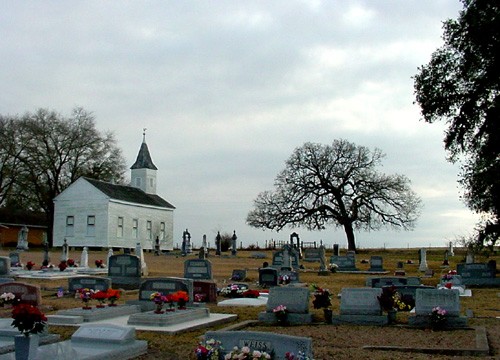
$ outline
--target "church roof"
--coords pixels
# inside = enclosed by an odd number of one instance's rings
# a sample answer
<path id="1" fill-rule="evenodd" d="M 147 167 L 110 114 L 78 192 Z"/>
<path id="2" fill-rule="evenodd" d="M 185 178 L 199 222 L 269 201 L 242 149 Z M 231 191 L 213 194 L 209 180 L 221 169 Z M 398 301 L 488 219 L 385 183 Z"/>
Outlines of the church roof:
<path id="1" fill-rule="evenodd" d="M 159 196 L 154 194 L 148 194 L 140 189 L 130 186 L 113 184 L 85 177 L 84 179 L 106 195 L 113 199 L 134 203 L 146 205 L 155 206 L 172 209 L 176 208 L 171 204 Z"/>
<path id="2" fill-rule="evenodd" d="M 131 169 L 142 169 L 146 168 L 147 169 L 158 170 L 157 168 L 152 161 L 149 151 L 148 147 L 145 141 L 143 141 L 141 145 L 140 149 L 135 162 L 131 167 Z"/>

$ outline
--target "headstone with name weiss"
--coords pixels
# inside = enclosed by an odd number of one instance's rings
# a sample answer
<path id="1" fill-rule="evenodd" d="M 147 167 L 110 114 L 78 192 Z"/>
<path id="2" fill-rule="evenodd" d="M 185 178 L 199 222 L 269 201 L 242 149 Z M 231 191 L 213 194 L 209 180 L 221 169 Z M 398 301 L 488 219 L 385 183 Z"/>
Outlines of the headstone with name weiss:
<path id="1" fill-rule="evenodd" d="M 286 352 L 294 353 L 296 357 L 301 351 L 302 355 L 310 359 L 313 355 L 312 350 L 312 342 L 311 338 L 277 334 L 269 332 L 243 331 L 210 331 L 205 334 L 205 339 L 213 339 L 221 342 L 223 349 L 223 354 L 227 354 L 235 347 L 241 348 L 248 347 L 252 353 L 254 351 L 265 352 L 269 354 L 274 353 L 274 360 L 286 360 Z"/>

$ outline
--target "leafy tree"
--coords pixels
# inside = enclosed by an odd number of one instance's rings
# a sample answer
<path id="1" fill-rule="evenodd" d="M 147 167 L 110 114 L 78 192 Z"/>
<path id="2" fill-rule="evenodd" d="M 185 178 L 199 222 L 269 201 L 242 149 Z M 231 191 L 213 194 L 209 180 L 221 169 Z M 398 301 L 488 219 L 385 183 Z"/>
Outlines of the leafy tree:
<path id="1" fill-rule="evenodd" d="M 429 63 L 419 68 L 414 80 L 416 102 L 420 105 L 423 119 L 430 123 L 441 120 L 446 121 L 449 126 L 445 135 L 444 144 L 451 162 L 461 161 L 462 165 L 459 181 L 464 190 L 463 199 L 470 209 L 485 216 L 479 227 L 478 243 L 493 246 L 500 235 L 499 213 L 500 203 L 500 100 L 499 96 L 500 86 L 500 5 L 499 1 L 475 0 L 463 0 L 464 7 L 457 20 L 450 19 L 444 22 L 444 45 L 434 52 Z"/>
<path id="2" fill-rule="evenodd" d="M 81 108 L 75 108 L 70 117 L 65 117 L 55 112 L 44 109 L 40 109 L 33 113 L 27 113 L 20 118 L 16 117 L 10 118 L 18 134 L 10 140 L 9 147 L 14 150 L 9 152 L 11 160 L 17 155 L 18 172 L 7 195 L 7 205 L 20 207 L 26 210 L 43 211 L 47 217 L 49 241 L 52 245 L 53 199 L 80 176 L 87 176 L 101 180 L 122 183 L 125 170 L 125 162 L 121 154 L 121 150 L 117 147 L 113 134 L 109 133 L 102 134 L 96 129 L 93 115 Z M 22 149 L 19 154 L 16 149 Z"/>
<path id="3" fill-rule="evenodd" d="M 296 149 L 286 163 L 285 169 L 278 174 L 275 180 L 275 190 L 260 193 L 254 201 L 254 209 L 249 212 L 246 222 L 251 226 L 279 231 L 286 226 L 302 226 L 310 230 L 322 230 L 328 225 L 343 227 L 346 234 L 349 250 L 356 251 L 354 229 L 376 230 L 386 226 L 407 230 L 412 229 L 419 214 L 421 201 L 410 188 L 410 182 L 404 175 L 387 175 L 377 172 L 376 168 L 384 156 L 378 148 L 372 151 L 365 147 L 356 145 L 345 140 L 336 140 L 330 145 L 307 143 Z"/>

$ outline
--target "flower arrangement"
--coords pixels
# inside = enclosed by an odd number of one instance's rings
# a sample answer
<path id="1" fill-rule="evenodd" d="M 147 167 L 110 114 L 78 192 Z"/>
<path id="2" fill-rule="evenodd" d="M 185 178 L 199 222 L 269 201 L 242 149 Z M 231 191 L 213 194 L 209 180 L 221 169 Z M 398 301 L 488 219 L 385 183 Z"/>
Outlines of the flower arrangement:
<path id="1" fill-rule="evenodd" d="M 331 302 L 331 294 L 329 290 L 320 287 L 315 284 L 311 284 L 311 289 L 313 292 L 314 297 L 313 304 L 314 309 L 328 308 L 332 305 Z"/>
<path id="2" fill-rule="evenodd" d="M 43 332 L 46 324 L 47 320 L 46 316 L 36 307 L 32 305 L 26 304 L 20 303 L 22 304 L 15 305 L 12 312 L 12 318 L 14 319 L 11 325 L 16 328 L 24 335 L 28 337 L 32 334 L 37 334 Z"/>
<path id="3" fill-rule="evenodd" d="M 202 293 L 198 293 L 194 294 L 194 302 L 199 302 L 197 303 L 204 302 L 205 302 L 207 297 L 207 295 Z"/>
<path id="4" fill-rule="evenodd" d="M 92 289 L 87 288 L 83 288 L 78 290 L 79 296 L 83 303 L 83 309 L 91 309 L 90 305 L 89 307 L 89 302 L 92 298 L 92 296 L 94 292 Z"/>
<path id="5" fill-rule="evenodd" d="M 109 303 L 108 306 L 116 306 L 115 302 L 119 299 L 121 295 L 121 291 L 120 290 L 112 289 L 111 288 L 107 290 L 107 295 Z"/>
<path id="6" fill-rule="evenodd" d="M 75 260 L 70 258 L 70 259 L 67 260 L 67 265 L 70 267 L 77 267 L 76 262 L 75 264 Z"/>
<path id="7" fill-rule="evenodd" d="M 176 298 L 174 294 L 167 294 L 165 297 L 166 302 L 169 306 L 167 310 L 168 311 L 175 311 L 175 306 Z"/>
<path id="8" fill-rule="evenodd" d="M 310 358 L 305 355 L 302 351 L 299 351 L 297 355 L 293 354 L 295 353 L 289 352 L 285 353 L 285 360 L 311 360 Z"/>
<path id="9" fill-rule="evenodd" d="M 383 310 L 387 312 L 394 310 L 395 310 L 394 298 L 396 294 L 396 288 L 393 286 L 385 286 L 383 287 L 382 288 L 382 292 L 380 296 L 377 296 L 380 305 L 382 309 Z"/>
<path id="10" fill-rule="evenodd" d="M 222 289 L 221 288 L 220 294 L 225 297 L 236 298 L 242 297 L 244 292 L 249 288 L 245 285 L 239 284 L 229 284 L 229 285 Z"/>
<path id="11" fill-rule="evenodd" d="M 431 313 L 430 316 L 431 324 L 433 328 L 438 328 L 442 327 L 446 323 L 446 319 L 447 311 L 439 306 L 438 306 L 433 308 Z"/>
<path id="12" fill-rule="evenodd" d="M 64 271 L 68 266 L 67 262 L 65 261 L 61 261 L 58 266 L 60 271 Z"/>
<path id="13" fill-rule="evenodd" d="M 228 353 L 224 356 L 224 360 L 238 359 L 245 360 L 261 360 L 272 359 L 272 356 L 266 352 L 255 350 L 252 351 L 248 346 L 244 346 L 240 349 L 234 346 L 233 350 Z"/>
<path id="14" fill-rule="evenodd" d="M 31 261 L 28 261 L 26 265 L 26 269 L 30 271 L 32 270 L 32 269 L 35 265 L 35 263 Z"/>
<path id="15" fill-rule="evenodd" d="M 5 304 L 13 304 L 16 298 L 14 294 L 10 292 L 8 293 L 4 293 L 0 295 L 0 307 L 4 307 Z"/>
<path id="16" fill-rule="evenodd" d="M 278 305 L 277 307 L 273 309 L 273 313 L 274 313 L 278 323 L 285 324 L 287 320 L 288 315 L 288 311 L 285 305 Z"/>
<path id="17" fill-rule="evenodd" d="M 177 291 L 176 293 L 172 294 L 172 295 L 174 299 L 177 303 L 178 309 L 186 309 L 186 305 L 189 300 L 189 297 L 187 292 L 183 291 Z"/>
<path id="18" fill-rule="evenodd" d="M 195 350 L 196 358 L 198 360 L 219 360 L 221 355 L 220 352 L 223 348 L 221 346 L 221 342 L 213 339 L 211 339 L 204 342 L 200 342 Z"/>
<path id="19" fill-rule="evenodd" d="M 162 309 L 163 307 L 163 305 L 167 300 L 166 296 L 159 292 L 153 292 L 150 296 L 150 300 L 154 302 L 156 306 L 156 308 L 154 312 L 158 314 L 163 313 Z"/>
<path id="20" fill-rule="evenodd" d="M 102 308 L 105 306 L 105 302 L 106 302 L 109 296 L 107 292 L 97 290 L 91 294 L 91 298 L 98 301 L 98 305 L 97 306 L 98 308 Z"/>
<path id="21" fill-rule="evenodd" d="M 95 260 L 95 264 L 97 268 L 104 268 L 105 266 L 103 260 Z"/>
<path id="22" fill-rule="evenodd" d="M 334 263 L 330 263 L 328 266 L 328 269 L 333 273 L 337 272 L 338 268 L 338 265 Z"/>
<path id="23" fill-rule="evenodd" d="M 279 284 L 283 284 L 285 285 L 290 283 L 291 281 L 291 279 L 289 275 L 285 274 L 286 275 L 280 275 L 279 278 Z"/>
<path id="24" fill-rule="evenodd" d="M 257 290 L 248 289 L 242 293 L 242 296 L 246 298 L 258 298 L 260 296 L 260 292 Z"/>
<path id="25" fill-rule="evenodd" d="M 442 276 L 442 280 L 446 281 L 451 280 L 452 280 L 455 275 L 457 275 L 457 271 L 455 270 L 450 270 L 447 274 L 445 274 Z"/>

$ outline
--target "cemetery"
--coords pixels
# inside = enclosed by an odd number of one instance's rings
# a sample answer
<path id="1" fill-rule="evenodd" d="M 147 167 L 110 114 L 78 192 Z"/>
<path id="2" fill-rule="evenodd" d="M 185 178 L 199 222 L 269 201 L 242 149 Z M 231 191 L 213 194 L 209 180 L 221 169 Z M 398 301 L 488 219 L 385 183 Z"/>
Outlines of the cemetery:
<path id="1" fill-rule="evenodd" d="M 14 338 L 19 331 L 10 326 L 12 306 L 6 294 L 11 294 L 43 312 L 49 324 L 38 337 L 38 357 L 63 358 L 70 353 L 72 359 L 96 358 L 179 359 L 196 359 L 195 351 L 200 341 L 220 344 L 224 353 L 248 346 L 251 351 L 272 352 L 275 359 L 285 359 L 285 352 L 301 353 L 312 359 L 388 358 L 388 351 L 398 351 L 400 356 L 426 354 L 427 358 L 445 359 L 449 356 L 471 356 L 495 357 L 500 354 L 499 323 L 500 310 L 498 306 L 500 295 L 494 263 L 500 258 L 475 256 L 474 263 L 466 264 L 465 249 L 454 248 L 454 256 L 448 256 L 448 266 L 443 267 L 442 250 L 427 249 L 423 258 L 420 250 L 361 250 L 356 254 L 348 254 L 343 250 L 334 255 L 331 249 L 304 249 L 303 255 L 291 246 L 271 250 L 247 251 L 240 250 L 233 256 L 206 255 L 194 250 L 189 254 L 174 252 L 159 256 L 144 250 L 142 257 L 129 252 L 87 251 L 87 272 L 55 268 L 50 271 L 39 269 L 45 253 L 37 249 L 21 252 L 13 259 L 24 266 L 14 269 L 8 249 L 0 252 L 0 298 L 0 326 L 0 359 L 14 359 Z M 328 262 L 337 261 L 338 269 L 320 277 L 323 251 Z M 79 259 L 82 249 L 72 249 L 72 256 Z M 430 269 L 436 271 L 434 276 L 426 277 L 425 272 Z M 29 261 L 35 264 L 29 271 L 25 266 Z M 51 254 L 58 257 L 57 248 Z"/>

